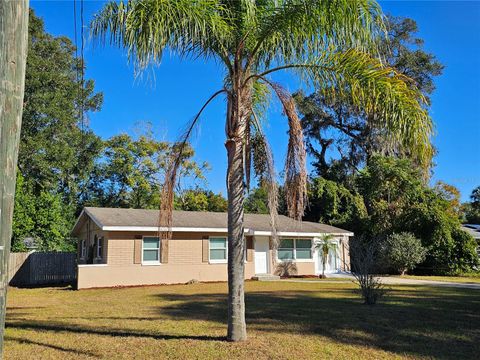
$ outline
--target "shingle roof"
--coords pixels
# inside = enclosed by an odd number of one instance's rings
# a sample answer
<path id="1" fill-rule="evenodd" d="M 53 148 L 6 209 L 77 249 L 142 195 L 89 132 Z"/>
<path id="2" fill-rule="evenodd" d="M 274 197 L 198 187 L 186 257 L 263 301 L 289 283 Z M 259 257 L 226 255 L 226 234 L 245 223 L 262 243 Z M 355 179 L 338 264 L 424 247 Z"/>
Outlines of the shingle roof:
<path id="1" fill-rule="evenodd" d="M 112 208 L 86 207 L 83 213 L 91 217 L 101 228 L 122 227 L 158 227 L 159 210 L 155 210 Z M 177 228 L 210 228 L 227 229 L 227 213 L 215 212 L 185 211 L 173 211 L 173 222 L 172 227 Z M 277 231 L 282 232 L 318 233 L 351 234 L 349 231 L 324 224 L 302 221 L 296 221 L 280 214 L 277 221 Z M 244 228 L 255 231 L 271 231 L 270 219 L 270 215 L 258 214 L 245 214 L 244 223 Z M 72 232 L 75 234 L 79 221 Z"/>
<path id="2" fill-rule="evenodd" d="M 464 224 L 466 225 L 462 225 L 462 229 L 467 232 L 472 236 L 478 241 L 480 241 L 480 225 L 468 224 Z"/>

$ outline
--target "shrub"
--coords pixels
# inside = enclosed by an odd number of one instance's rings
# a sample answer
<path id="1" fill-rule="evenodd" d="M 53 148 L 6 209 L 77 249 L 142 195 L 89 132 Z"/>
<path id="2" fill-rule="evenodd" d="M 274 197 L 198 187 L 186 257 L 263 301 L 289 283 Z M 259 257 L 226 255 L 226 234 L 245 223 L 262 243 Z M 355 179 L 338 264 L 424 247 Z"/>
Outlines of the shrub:
<path id="1" fill-rule="evenodd" d="M 384 258 L 387 266 L 397 272 L 403 275 L 409 270 L 412 270 L 415 266 L 424 261 L 428 250 L 422 246 L 421 240 L 415 237 L 412 233 L 403 232 L 401 233 L 391 235 L 386 239 L 383 250 L 384 254 Z"/>
<path id="2" fill-rule="evenodd" d="M 352 264 L 352 274 L 355 278 L 355 282 L 359 287 L 356 292 L 360 294 L 364 301 L 364 304 L 373 305 L 388 292 L 384 285 L 377 276 L 373 274 L 378 265 L 379 256 L 378 255 L 378 241 L 366 241 L 362 238 L 351 241 L 350 249 L 350 254 L 355 260 Z"/>
<path id="3" fill-rule="evenodd" d="M 282 277 L 288 277 L 294 275 L 298 273 L 297 267 L 295 263 L 291 261 L 284 261 L 278 263 L 275 270 L 275 275 Z"/>

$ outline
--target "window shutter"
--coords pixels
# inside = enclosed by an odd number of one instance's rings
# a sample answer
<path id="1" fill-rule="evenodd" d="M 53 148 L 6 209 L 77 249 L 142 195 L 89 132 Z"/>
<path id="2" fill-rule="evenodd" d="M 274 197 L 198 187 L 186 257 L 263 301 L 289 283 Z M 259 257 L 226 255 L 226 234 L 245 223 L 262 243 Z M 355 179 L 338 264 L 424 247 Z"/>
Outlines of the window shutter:
<path id="1" fill-rule="evenodd" d="M 106 262 L 106 252 L 105 246 L 106 244 L 105 238 L 103 235 L 100 239 L 101 245 L 101 255 L 102 259 L 104 259 L 105 261 L 103 262 Z"/>
<path id="2" fill-rule="evenodd" d="M 93 252 L 93 258 L 96 258 L 97 256 L 97 250 L 98 242 L 99 240 L 97 235 L 95 233 L 94 237 Z"/>
<path id="3" fill-rule="evenodd" d="M 253 261 L 254 251 L 254 241 L 253 236 L 247 236 L 246 239 L 246 246 L 247 250 L 246 257 L 246 261 L 249 262 Z"/>
<path id="4" fill-rule="evenodd" d="M 142 256 L 141 251 L 142 253 L 142 237 L 141 235 L 137 235 L 135 236 L 134 245 L 134 264 L 140 264 L 141 262 Z"/>
<path id="5" fill-rule="evenodd" d="M 81 258 L 82 252 L 81 254 L 82 248 L 82 241 L 83 241 L 82 239 L 78 239 L 77 244 L 77 251 L 78 255 L 77 258 L 78 260 Z"/>
<path id="6" fill-rule="evenodd" d="M 168 263 L 168 251 L 169 239 L 160 239 L 160 244 L 161 250 L 160 255 L 161 259 L 161 263 Z"/>
<path id="7" fill-rule="evenodd" d="M 203 236 L 202 241 L 202 262 L 208 262 L 209 260 L 209 237 L 207 236 Z"/>

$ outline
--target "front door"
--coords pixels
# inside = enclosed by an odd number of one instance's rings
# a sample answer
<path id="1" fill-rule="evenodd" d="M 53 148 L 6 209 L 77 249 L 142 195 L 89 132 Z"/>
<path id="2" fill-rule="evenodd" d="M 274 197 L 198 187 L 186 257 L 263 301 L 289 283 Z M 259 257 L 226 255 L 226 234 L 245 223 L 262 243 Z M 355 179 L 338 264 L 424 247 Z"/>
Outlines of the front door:
<path id="1" fill-rule="evenodd" d="M 338 256 L 337 245 L 332 243 L 332 247 L 329 249 L 325 264 L 325 273 L 334 273 L 339 271 L 340 266 Z M 318 259 L 317 263 L 318 265 L 317 270 L 317 274 L 322 274 L 323 266 L 323 255 L 321 250 L 318 250 L 317 253 Z"/>
<path id="2" fill-rule="evenodd" d="M 255 237 L 255 274 L 268 274 L 268 265 L 269 243 L 269 237 Z"/>

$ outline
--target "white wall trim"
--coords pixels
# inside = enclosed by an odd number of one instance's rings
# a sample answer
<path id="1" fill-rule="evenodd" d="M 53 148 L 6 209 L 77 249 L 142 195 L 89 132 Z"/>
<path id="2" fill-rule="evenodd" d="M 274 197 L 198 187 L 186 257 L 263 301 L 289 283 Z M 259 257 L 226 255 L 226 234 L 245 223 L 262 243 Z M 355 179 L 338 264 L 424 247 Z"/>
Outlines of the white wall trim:
<path id="1" fill-rule="evenodd" d="M 79 264 L 76 266 L 81 267 L 105 267 L 109 265 L 107 264 Z"/>
<path id="2" fill-rule="evenodd" d="M 107 231 L 140 231 L 149 232 L 168 231 L 169 228 L 153 226 L 103 226 L 100 230 Z M 225 228 L 197 227 L 172 227 L 171 232 L 200 232 L 223 233 L 227 233 L 229 229 Z M 318 237 L 323 235 L 330 234 L 337 236 L 353 236 L 353 233 L 327 233 L 305 232 L 277 232 L 278 236 L 310 237 Z M 245 234 L 256 236 L 272 236 L 272 231 L 261 231 L 245 228 L 244 230 Z"/>
<path id="3" fill-rule="evenodd" d="M 140 231 L 149 232 L 168 231 L 168 228 L 163 227 L 151 226 L 103 226 L 102 229 L 104 231 Z M 206 228 L 184 227 L 172 227 L 170 231 L 177 232 L 204 232 L 223 233 L 227 233 L 229 229 L 225 228 L 212 228 L 204 227 Z"/>
<path id="4" fill-rule="evenodd" d="M 103 231 L 138 231 L 149 232 L 168 231 L 168 228 L 155 226 L 103 226 L 87 209 L 83 209 L 73 228 L 75 229 L 82 216 L 84 214 L 90 217 L 97 226 Z M 336 236 L 346 236 L 350 237 L 354 236 L 354 232 L 338 233 L 331 233 L 309 232 L 295 231 L 291 232 L 287 231 L 281 231 L 276 234 L 280 236 L 309 237 L 317 237 L 328 234 L 332 234 Z M 223 233 L 228 233 L 228 228 L 200 227 L 172 227 L 170 231 L 177 232 L 200 232 Z M 271 236 L 273 231 L 257 230 L 246 228 L 244 230 L 245 234 L 256 236 Z"/>
<path id="5" fill-rule="evenodd" d="M 335 236 L 354 236 L 354 234 L 352 233 L 323 233 L 303 232 L 277 232 L 277 235 L 280 236 L 285 237 L 289 236 L 298 237 L 318 237 L 324 235 L 331 234 Z M 273 232 L 269 231 L 261 231 L 249 230 L 249 235 L 264 236 L 271 236 Z"/>

